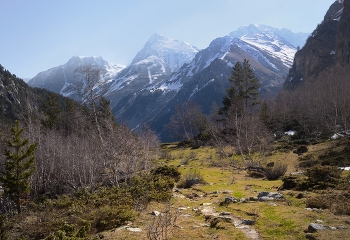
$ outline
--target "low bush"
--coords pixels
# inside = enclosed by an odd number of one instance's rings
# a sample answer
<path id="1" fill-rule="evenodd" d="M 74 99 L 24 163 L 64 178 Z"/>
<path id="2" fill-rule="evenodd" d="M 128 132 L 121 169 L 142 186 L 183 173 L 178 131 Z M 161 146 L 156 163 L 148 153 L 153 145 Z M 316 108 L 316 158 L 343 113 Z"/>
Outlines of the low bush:
<path id="1" fill-rule="evenodd" d="M 295 189 L 296 190 L 307 190 L 308 188 L 307 180 L 306 177 L 297 175 L 287 175 L 289 176 L 284 176 L 282 179 L 283 183 L 281 188 L 287 190 Z"/>
<path id="2" fill-rule="evenodd" d="M 308 198 L 306 201 L 306 207 L 313 208 L 328 209 L 335 214 L 342 215 L 350 215 L 350 193 L 348 192 L 344 192 L 340 193 L 334 193 L 324 194 L 317 196 Z"/>
<path id="3" fill-rule="evenodd" d="M 96 213 L 94 226 L 98 231 L 102 231 L 107 230 L 121 226 L 126 224 L 127 221 L 131 221 L 133 220 L 135 216 L 135 212 L 132 210 L 130 206 L 128 206 L 112 207 L 107 205 L 99 209 Z"/>
<path id="4" fill-rule="evenodd" d="M 322 166 L 319 165 L 306 169 L 305 174 L 308 178 L 308 183 L 309 187 L 312 187 L 316 189 L 324 189 L 328 187 L 335 187 L 339 182 L 339 180 L 341 176 L 341 171 L 342 170 L 337 167 L 329 166 Z"/>
<path id="5" fill-rule="evenodd" d="M 176 182 L 180 180 L 181 174 L 178 169 L 173 166 L 163 165 L 165 166 L 161 166 L 152 170 L 151 171 L 152 174 L 155 175 L 167 176 L 171 178 Z"/>
<path id="6" fill-rule="evenodd" d="M 264 168 L 264 173 L 265 177 L 269 180 L 276 180 L 283 176 L 284 176 L 287 171 L 287 166 L 286 164 L 282 164 L 278 163 L 272 167 Z"/>
<path id="7" fill-rule="evenodd" d="M 181 179 L 177 186 L 181 188 L 189 188 L 196 184 L 204 184 L 206 183 L 198 170 L 194 169 L 190 169 L 187 173 L 185 173 L 182 180 Z"/>

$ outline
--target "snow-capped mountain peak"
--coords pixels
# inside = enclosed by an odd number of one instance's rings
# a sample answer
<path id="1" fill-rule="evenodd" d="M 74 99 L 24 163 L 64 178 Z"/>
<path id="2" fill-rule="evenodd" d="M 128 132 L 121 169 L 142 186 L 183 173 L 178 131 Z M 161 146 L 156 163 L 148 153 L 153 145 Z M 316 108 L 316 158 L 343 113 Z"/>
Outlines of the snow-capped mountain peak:
<path id="1" fill-rule="evenodd" d="M 303 33 L 301 32 L 295 33 L 288 29 L 284 28 L 280 29 L 261 24 L 249 24 L 251 25 L 246 25 L 241 27 L 235 31 L 232 31 L 229 35 L 233 37 L 240 38 L 241 38 L 245 36 L 271 36 L 269 37 L 279 38 L 281 42 L 282 41 L 287 42 L 292 45 L 296 48 L 297 46 L 301 47 L 304 45 L 306 40 L 309 35 L 309 33 Z"/>
<path id="2" fill-rule="evenodd" d="M 183 64 L 191 61 L 199 50 L 195 47 L 183 41 L 178 40 L 168 37 L 160 35 L 156 33 L 149 38 L 144 47 L 140 52 L 139 51 L 133 60 L 132 64 L 142 61 L 152 56 L 155 56 L 163 60 L 170 68 L 172 72 L 178 70 Z"/>
<path id="3" fill-rule="evenodd" d="M 78 81 L 76 70 L 80 67 L 89 65 L 94 66 L 98 68 L 100 72 L 99 87 L 107 83 L 113 79 L 125 66 L 120 64 L 112 64 L 105 61 L 102 57 L 96 56 L 89 57 L 79 56 L 74 56 L 68 60 L 68 62 L 64 64 L 39 73 L 33 78 L 29 80 L 28 85 L 35 87 L 45 88 L 52 91 L 72 98 L 79 101 L 84 101 L 79 94 L 79 87 L 81 83 Z"/>

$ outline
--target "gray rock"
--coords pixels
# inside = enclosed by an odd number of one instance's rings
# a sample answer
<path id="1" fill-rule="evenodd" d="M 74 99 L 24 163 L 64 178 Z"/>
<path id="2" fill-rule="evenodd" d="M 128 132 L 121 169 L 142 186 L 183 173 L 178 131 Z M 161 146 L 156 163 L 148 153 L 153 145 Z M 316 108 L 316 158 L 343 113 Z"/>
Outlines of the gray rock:
<path id="1" fill-rule="evenodd" d="M 237 202 L 237 199 L 231 196 L 227 197 L 226 197 L 224 201 L 225 205 L 226 204 Z"/>
<path id="2" fill-rule="evenodd" d="M 240 203 L 246 203 L 247 202 L 245 198 L 241 198 L 240 201 Z"/>
<path id="3" fill-rule="evenodd" d="M 126 228 L 128 231 L 135 232 L 142 232 L 142 229 L 140 228 L 135 228 L 130 227 Z"/>
<path id="4" fill-rule="evenodd" d="M 218 215 L 223 215 L 221 216 L 227 215 L 225 216 L 230 215 L 232 214 L 229 212 L 222 212 Z"/>
<path id="5" fill-rule="evenodd" d="M 243 220 L 241 223 L 241 224 L 246 225 L 253 225 L 257 222 L 254 220 Z"/>
<path id="6" fill-rule="evenodd" d="M 255 197 L 251 196 L 250 198 L 249 196 L 249 201 L 258 201 L 259 200 L 258 197 Z"/>
<path id="7" fill-rule="evenodd" d="M 281 194 L 277 192 L 260 192 L 258 195 L 259 202 L 260 201 L 267 201 L 280 200 L 284 199 L 284 196 Z"/>
<path id="8" fill-rule="evenodd" d="M 321 230 L 325 230 L 327 229 L 324 225 L 316 223 L 311 223 L 308 227 L 308 232 L 311 233 L 316 232 Z"/>
<path id="9" fill-rule="evenodd" d="M 161 213 L 158 211 L 153 211 L 151 214 L 155 216 L 159 216 Z"/>

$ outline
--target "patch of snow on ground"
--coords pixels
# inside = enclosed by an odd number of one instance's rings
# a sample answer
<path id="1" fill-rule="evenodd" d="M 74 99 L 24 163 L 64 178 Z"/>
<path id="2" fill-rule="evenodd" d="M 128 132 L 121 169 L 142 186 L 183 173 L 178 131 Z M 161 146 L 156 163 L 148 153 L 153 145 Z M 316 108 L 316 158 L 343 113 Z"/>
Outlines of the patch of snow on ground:
<path id="1" fill-rule="evenodd" d="M 292 130 L 288 130 L 290 131 L 285 132 L 285 136 L 286 135 L 292 136 L 296 134 L 296 131 Z"/>

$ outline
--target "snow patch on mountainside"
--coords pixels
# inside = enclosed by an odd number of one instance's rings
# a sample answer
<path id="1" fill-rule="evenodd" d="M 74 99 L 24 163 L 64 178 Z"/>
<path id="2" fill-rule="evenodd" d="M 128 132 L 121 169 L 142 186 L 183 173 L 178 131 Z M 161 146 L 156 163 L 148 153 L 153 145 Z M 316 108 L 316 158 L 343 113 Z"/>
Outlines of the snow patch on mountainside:
<path id="1" fill-rule="evenodd" d="M 240 39 L 265 51 L 270 55 L 273 57 L 280 59 L 285 66 L 289 68 L 292 66 L 295 53 L 296 53 L 296 49 L 295 48 L 284 43 L 277 39 L 273 39 L 273 41 L 266 40 L 264 39 L 260 39 L 256 37 L 246 36 L 244 36 Z"/>
<path id="2" fill-rule="evenodd" d="M 199 87 L 197 84 L 196 86 L 192 93 L 190 94 L 189 99 L 191 99 L 194 94 L 207 86 L 216 79 L 212 79 L 210 80 L 200 88 Z"/>
<path id="3" fill-rule="evenodd" d="M 172 91 L 179 91 L 183 85 L 182 83 L 178 81 L 179 82 L 172 82 L 163 84 L 157 89 L 159 89 L 165 92 Z"/>

